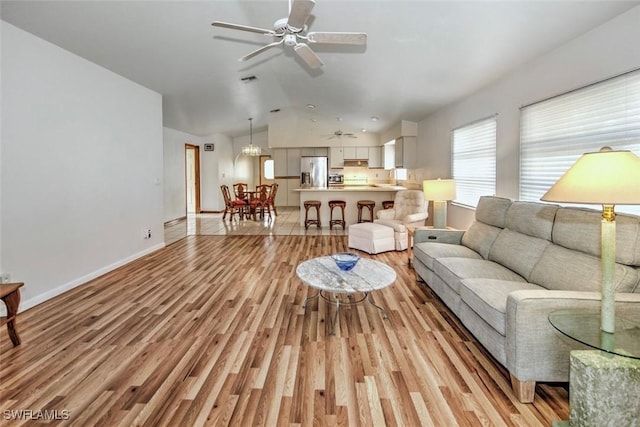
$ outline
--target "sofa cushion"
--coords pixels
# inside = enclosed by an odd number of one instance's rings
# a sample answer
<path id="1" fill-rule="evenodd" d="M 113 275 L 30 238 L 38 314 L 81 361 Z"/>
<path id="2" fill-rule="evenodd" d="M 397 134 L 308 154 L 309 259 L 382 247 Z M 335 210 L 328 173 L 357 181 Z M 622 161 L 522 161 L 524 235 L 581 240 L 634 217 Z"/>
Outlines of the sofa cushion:
<path id="1" fill-rule="evenodd" d="M 545 251 L 530 275 L 530 281 L 549 289 L 558 290 L 587 291 L 601 291 L 601 258 L 551 244 Z M 615 292 L 633 292 L 638 283 L 638 270 L 621 264 L 615 264 Z"/>
<path id="2" fill-rule="evenodd" d="M 601 252 L 601 211 L 591 209 L 573 208 L 560 208 L 557 213 L 553 229 L 553 242 L 566 248 L 573 249 L 599 257 Z M 640 266 L 640 217 L 632 215 L 616 214 L 616 262 L 628 265 Z"/>
<path id="3" fill-rule="evenodd" d="M 507 297 L 512 291 L 521 290 L 530 290 L 545 289 L 542 287 L 531 283 L 490 279 L 467 279 L 462 281 L 460 291 L 460 296 L 463 302 L 467 305 L 481 317 L 494 329 L 502 335 L 506 335 L 506 313 Z"/>
<path id="4" fill-rule="evenodd" d="M 414 245 L 414 257 L 418 259 L 430 269 L 433 270 L 433 260 L 438 258 L 451 257 L 460 257 L 480 259 L 482 258 L 478 253 L 462 245 L 442 243 L 430 242 L 423 242 Z"/>
<path id="5" fill-rule="evenodd" d="M 462 244 L 480 254 L 484 259 L 488 259 L 489 254 L 491 247 L 495 241 L 502 229 L 498 227 L 492 226 L 475 220 L 463 235 L 461 241 Z"/>
<path id="6" fill-rule="evenodd" d="M 555 205 L 531 202 L 524 202 L 518 201 L 511 204 L 506 214 L 505 224 L 505 228 L 530 236 L 537 237 L 542 239 L 551 240 L 554 219 L 559 206 Z"/>
<path id="7" fill-rule="evenodd" d="M 503 266 L 497 263 L 481 259 L 466 258 L 458 257 L 450 257 L 446 258 L 438 258 L 433 261 L 434 268 L 434 272 L 456 292 L 459 294 L 461 281 L 466 279 L 477 278 L 495 279 L 525 282 L 525 279 Z"/>
<path id="8" fill-rule="evenodd" d="M 475 220 L 495 227 L 504 228 L 505 226 L 505 219 L 507 211 L 512 202 L 510 199 L 492 196 L 482 196 L 479 200 L 476 209 Z"/>
<path id="9" fill-rule="evenodd" d="M 507 229 L 501 231 L 495 242 L 492 246 L 489 255 L 489 259 L 498 263 L 514 271 L 528 280 L 533 269 L 541 257 L 544 251 L 552 243 L 547 240 L 530 236 Z"/>

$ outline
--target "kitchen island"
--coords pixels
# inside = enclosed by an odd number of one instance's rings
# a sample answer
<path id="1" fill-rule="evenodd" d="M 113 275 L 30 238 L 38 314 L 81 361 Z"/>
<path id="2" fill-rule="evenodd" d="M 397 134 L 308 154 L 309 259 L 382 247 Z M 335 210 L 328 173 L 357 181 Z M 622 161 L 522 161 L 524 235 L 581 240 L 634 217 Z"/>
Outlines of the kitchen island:
<path id="1" fill-rule="evenodd" d="M 300 225 L 304 226 L 305 213 L 304 202 L 310 200 L 319 200 L 322 204 L 320 210 L 320 217 L 323 228 L 329 227 L 330 213 L 328 202 L 331 200 L 343 200 L 346 202 L 345 215 L 345 221 L 347 226 L 357 223 L 357 202 L 360 200 L 370 200 L 375 201 L 374 218 L 377 211 L 382 210 L 382 202 L 388 200 L 394 200 L 396 192 L 407 188 L 401 186 L 385 185 L 378 186 L 354 186 L 319 188 L 301 188 L 293 190 L 300 193 Z M 339 219 L 341 214 L 339 209 L 334 209 L 334 219 Z M 367 208 L 363 212 L 363 217 L 368 218 L 369 212 Z M 309 215 L 315 219 L 315 209 L 311 209 Z"/>

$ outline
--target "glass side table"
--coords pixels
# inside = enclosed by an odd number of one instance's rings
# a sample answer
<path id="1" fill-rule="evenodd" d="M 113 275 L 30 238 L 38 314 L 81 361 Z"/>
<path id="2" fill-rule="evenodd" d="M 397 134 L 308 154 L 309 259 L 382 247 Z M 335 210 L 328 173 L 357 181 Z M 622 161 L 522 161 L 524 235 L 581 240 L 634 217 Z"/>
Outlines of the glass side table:
<path id="1" fill-rule="evenodd" d="M 596 350 L 573 350 L 570 354 L 570 421 L 555 422 L 553 426 L 580 426 L 633 425 L 640 415 L 640 339 L 640 323 L 620 316 L 616 317 L 614 334 L 604 332 L 600 330 L 600 313 L 581 310 L 559 310 L 549 314 L 548 319 L 552 326 L 564 335 Z"/>

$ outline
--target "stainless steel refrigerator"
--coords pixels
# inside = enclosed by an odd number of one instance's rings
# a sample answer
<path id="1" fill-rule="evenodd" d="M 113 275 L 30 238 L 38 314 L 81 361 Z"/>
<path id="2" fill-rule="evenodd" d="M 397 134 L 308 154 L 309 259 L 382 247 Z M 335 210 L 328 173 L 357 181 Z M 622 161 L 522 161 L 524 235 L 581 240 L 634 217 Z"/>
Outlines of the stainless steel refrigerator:
<path id="1" fill-rule="evenodd" d="M 328 158 L 325 156 L 317 156 L 309 157 L 303 156 L 301 159 L 301 187 L 306 188 L 327 188 L 328 184 Z"/>

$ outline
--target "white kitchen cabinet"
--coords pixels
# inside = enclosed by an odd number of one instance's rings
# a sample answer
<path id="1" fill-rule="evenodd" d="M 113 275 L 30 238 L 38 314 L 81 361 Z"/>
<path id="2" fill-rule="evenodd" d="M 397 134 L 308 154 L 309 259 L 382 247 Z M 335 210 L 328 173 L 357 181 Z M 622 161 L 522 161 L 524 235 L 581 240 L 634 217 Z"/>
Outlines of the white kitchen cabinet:
<path id="1" fill-rule="evenodd" d="M 356 147 L 343 147 L 343 159 L 356 159 Z"/>
<path id="2" fill-rule="evenodd" d="M 301 148 L 300 151 L 300 155 L 303 156 L 328 156 L 328 148 L 326 147 L 310 147 L 306 148 Z"/>
<path id="3" fill-rule="evenodd" d="M 300 193 L 292 190 L 300 188 L 300 182 L 299 178 L 291 178 L 287 180 L 287 202 L 286 206 L 293 206 L 297 207 L 300 203 Z"/>
<path id="4" fill-rule="evenodd" d="M 368 159 L 369 157 L 369 148 L 367 147 L 357 147 L 356 146 L 355 159 Z"/>
<path id="5" fill-rule="evenodd" d="M 288 194 L 288 179 L 280 178 L 274 180 L 278 184 L 278 188 L 275 201 L 276 207 L 283 206 L 288 206 L 287 200 Z"/>
<path id="6" fill-rule="evenodd" d="M 287 176 L 294 177 L 299 177 L 301 172 L 300 165 L 301 167 L 300 160 L 301 154 L 301 150 L 297 148 L 290 148 L 286 150 L 287 152 Z"/>
<path id="7" fill-rule="evenodd" d="M 382 151 L 382 147 L 369 147 L 368 152 L 368 156 L 369 161 L 368 162 L 369 168 L 383 168 Z"/>
<path id="8" fill-rule="evenodd" d="M 329 154 L 329 164 L 330 168 L 343 168 L 344 164 L 344 160 L 343 149 L 342 147 L 330 147 Z"/>
<path id="9" fill-rule="evenodd" d="M 287 149 L 272 149 L 272 158 L 274 161 L 274 173 L 275 177 L 283 177 L 287 176 Z"/>
<path id="10" fill-rule="evenodd" d="M 404 137 L 400 137 L 395 140 L 395 164 L 396 168 L 414 168 L 415 164 L 417 137 L 406 136 Z"/>

